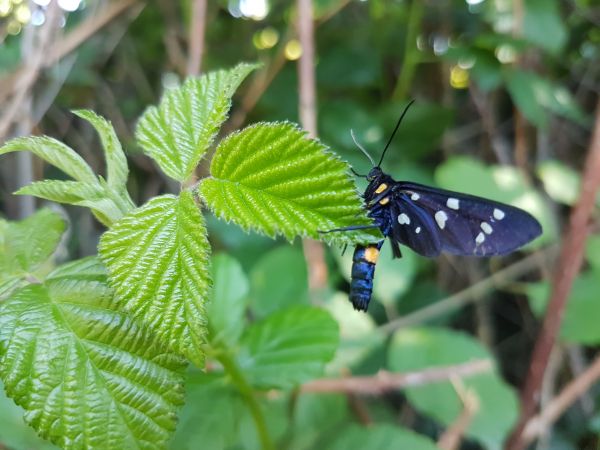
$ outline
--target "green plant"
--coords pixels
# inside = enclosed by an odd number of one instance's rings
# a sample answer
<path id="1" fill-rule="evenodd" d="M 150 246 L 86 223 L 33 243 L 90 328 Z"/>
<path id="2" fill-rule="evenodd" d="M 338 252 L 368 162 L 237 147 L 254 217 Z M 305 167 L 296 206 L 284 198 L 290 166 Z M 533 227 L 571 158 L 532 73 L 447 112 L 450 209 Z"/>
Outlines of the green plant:
<path id="1" fill-rule="evenodd" d="M 136 134 L 138 143 L 166 175 L 181 183 L 179 195 L 162 195 L 137 208 L 127 193 L 128 168 L 121 145 L 110 123 L 91 111 L 75 111 L 98 131 L 106 156 L 106 178 L 96 174 L 74 150 L 50 137 L 17 138 L 3 145 L 0 154 L 29 150 L 74 179 L 70 181 L 44 180 L 22 188 L 16 193 L 89 208 L 107 230 L 100 240 L 99 255 L 55 266 L 52 257 L 64 231 L 66 222 L 57 214 L 45 208 L 21 223 L 0 222 L 0 375 L 8 396 L 25 409 L 25 420 L 43 437 L 65 448 L 163 448 L 171 437 L 182 401 L 187 360 L 202 369 L 207 358 L 220 363 L 219 382 L 234 387 L 251 414 L 264 449 L 273 446 L 255 389 L 289 388 L 320 374 L 337 349 L 338 325 L 325 310 L 307 306 L 291 306 L 250 325 L 245 322 L 245 286 L 229 288 L 229 278 L 239 276 L 241 270 L 231 258 L 217 255 L 211 272 L 210 249 L 202 211 L 204 203 L 219 217 L 270 236 L 282 235 L 291 242 L 296 236 L 319 238 L 318 230 L 369 223 L 348 173 L 348 165 L 291 123 L 259 123 L 232 134 L 216 144 L 209 177 L 196 181 L 193 171 L 212 145 L 230 107 L 232 94 L 255 66 L 243 63 L 230 70 L 222 70 L 187 80 L 179 87 L 166 92 L 158 106 L 148 108 L 139 121 Z M 350 243 L 368 240 L 370 235 L 358 232 L 326 236 L 333 242 Z"/>

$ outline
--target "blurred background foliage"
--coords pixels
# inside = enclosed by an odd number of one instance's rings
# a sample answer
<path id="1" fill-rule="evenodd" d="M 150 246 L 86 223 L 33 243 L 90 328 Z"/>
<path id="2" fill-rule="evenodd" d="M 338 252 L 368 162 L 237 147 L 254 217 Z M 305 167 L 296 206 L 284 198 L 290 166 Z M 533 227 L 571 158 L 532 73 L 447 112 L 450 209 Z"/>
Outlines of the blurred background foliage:
<path id="1" fill-rule="evenodd" d="M 510 202 L 531 212 L 543 223 L 544 236 L 519 253 L 502 259 L 480 260 L 453 257 L 425 260 L 403 248 L 404 259 L 393 262 L 386 246 L 376 272 L 374 300 L 368 316 L 354 312 L 347 300 L 350 253 L 327 249 L 328 287 L 316 296 L 308 291 L 307 270 L 302 247 L 248 233 L 207 215 L 209 234 L 214 253 L 215 300 L 229 306 L 210 313 L 222 321 L 223 338 L 236 342 L 246 323 L 294 305 L 317 301 L 340 322 L 341 346 L 327 370 L 329 374 L 373 374 L 382 368 L 402 372 L 492 356 L 499 370 L 464 380 L 464 389 L 478 397 L 478 409 L 461 446 L 465 449 L 499 449 L 518 416 L 517 390 L 522 384 L 539 323 L 546 306 L 555 247 L 572 206 L 578 199 L 580 177 L 600 85 L 600 6 L 593 0 L 455 0 L 433 1 L 385 0 L 318 0 L 314 2 L 319 138 L 364 174 L 370 164 L 351 142 L 350 128 L 373 155 L 378 155 L 408 99 L 417 99 L 401 127 L 383 168 L 397 179 L 406 179 Z M 1 138 L 30 133 L 51 135 L 78 149 L 97 172 L 103 172 L 100 146 L 91 127 L 70 113 L 71 109 L 90 108 L 111 120 L 127 151 L 132 175 L 128 189 L 138 205 L 155 195 L 176 190 L 132 141 L 135 121 L 148 104 L 156 103 L 162 92 L 185 78 L 191 0 L 136 2 L 95 29 L 92 20 L 119 2 L 95 0 L 59 0 L 60 28 L 49 37 L 48 52 L 63 48 L 70 33 L 87 32 L 75 51 L 45 65 L 29 97 L 24 117 Z M 270 391 L 262 397 L 269 429 L 281 448 L 396 448 L 427 449 L 457 419 L 464 400 L 450 383 L 439 383 L 374 397 Z M 259 120 L 299 121 L 297 61 L 303 49 L 297 39 L 295 3 L 288 1 L 262 0 L 209 0 L 202 71 L 232 66 L 240 61 L 261 61 L 264 68 L 238 92 L 228 127 L 229 131 Z M 171 448 L 256 448 L 260 445 L 248 413 L 232 386 L 208 373 L 191 372 L 186 404 Z M 596 235 L 588 241 L 585 267 L 571 294 L 555 355 L 546 377 L 542 403 L 549 401 L 565 382 L 577 376 L 597 354 L 600 341 L 600 239 Z M 5 94 L 25 76 L 37 28 L 43 25 L 49 13 L 49 0 L 0 0 L 0 124 L 9 107 Z M 539 449 L 598 449 L 600 390 L 588 391 L 537 444 Z M 24 163 L 11 155 L 1 160 L 0 209 L 11 220 L 27 214 L 23 201 L 10 193 L 33 179 L 65 177 L 34 159 L 29 175 L 18 168 Z M 95 253 L 102 228 L 85 209 L 67 207 L 71 232 L 61 251 L 62 260 Z M 20 420 L 20 410 L 4 397 L 0 401 L 0 447 L 20 449 L 47 448 Z M 464 289 L 517 261 L 524 254 L 534 255 L 526 269 L 502 282 L 499 290 L 486 289 L 467 301 Z M 405 317 L 401 329 L 385 326 Z M 427 306 L 441 304 L 445 306 L 419 315 Z"/>

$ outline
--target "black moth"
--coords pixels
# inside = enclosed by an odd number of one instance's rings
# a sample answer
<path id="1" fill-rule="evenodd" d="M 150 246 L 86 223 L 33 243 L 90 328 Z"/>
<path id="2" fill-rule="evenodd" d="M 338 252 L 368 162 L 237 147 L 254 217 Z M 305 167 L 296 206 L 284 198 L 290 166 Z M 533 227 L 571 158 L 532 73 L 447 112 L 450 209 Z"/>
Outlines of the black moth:
<path id="1" fill-rule="evenodd" d="M 476 196 L 444 190 L 411 182 L 397 181 L 382 171 L 380 164 L 411 102 L 404 110 L 376 166 L 365 150 L 356 143 L 372 162 L 373 167 L 366 176 L 353 172 L 358 176 L 366 177 L 369 183 L 363 195 L 365 206 L 375 225 L 348 227 L 329 231 L 347 231 L 377 226 L 390 241 L 395 259 L 401 257 L 400 244 L 406 245 L 419 254 L 428 257 L 436 257 L 443 251 L 451 254 L 483 257 L 508 254 L 541 235 L 542 229 L 538 221 L 527 212 L 515 207 Z M 354 252 L 350 293 L 349 297 L 355 309 L 366 311 L 371 298 L 375 266 L 384 240 L 357 247 Z"/>

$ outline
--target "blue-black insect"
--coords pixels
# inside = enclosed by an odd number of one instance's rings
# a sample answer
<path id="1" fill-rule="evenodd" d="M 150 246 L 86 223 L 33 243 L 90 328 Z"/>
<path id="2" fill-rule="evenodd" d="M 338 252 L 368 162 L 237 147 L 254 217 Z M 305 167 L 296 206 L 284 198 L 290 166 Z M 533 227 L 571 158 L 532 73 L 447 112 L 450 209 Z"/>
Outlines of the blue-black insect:
<path id="1" fill-rule="evenodd" d="M 373 165 L 367 176 L 353 172 L 358 176 L 365 177 L 369 183 L 363 195 L 364 203 L 369 217 L 373 219 L 374 225 L 353 226 L 329 231 L 347 231 L 378 226 L 384 236 L 390 240 L 394 258 L 402 257 L 399 244 L 406 245 L 419 254 L 428 257 L 433 257 L 445 252 L 452 254 L 482 257 L 507 254 L 538 237 L 542 231 L 540 223 L 527 212 L 515 207 L 480 197 L 436 188 L 406 181 L 397 181 L 383 171 L 380 167 L 386 152 L 411 102 L 404 110 L 376 166 L 368 153 L 357 143 L 358 147 L 365 153 Z M 350 293 L 349 297 L 355 309 L 366 311 L 371 298 L 375 266 L 384 240 L 357 247 L 354 252 Z"/>

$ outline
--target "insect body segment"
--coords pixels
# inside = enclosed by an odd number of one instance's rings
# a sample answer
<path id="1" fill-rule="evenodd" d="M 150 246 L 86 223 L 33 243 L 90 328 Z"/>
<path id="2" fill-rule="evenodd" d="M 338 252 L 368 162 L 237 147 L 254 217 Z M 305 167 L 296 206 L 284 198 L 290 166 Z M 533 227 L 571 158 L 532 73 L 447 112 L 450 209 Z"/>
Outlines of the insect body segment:
<path id="1" fill-rule="evenodd" d="M 380 251 L 384 241 L 382 240 L 377 243 L 364 246 L 357 246 L 353 255 L 352 276 L 350 294 L 350 299 L 355 309 L 358 310 L 366 311 L 372 294 L 373 284 L 373 280 L 375 268 Z"/>

